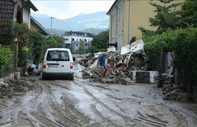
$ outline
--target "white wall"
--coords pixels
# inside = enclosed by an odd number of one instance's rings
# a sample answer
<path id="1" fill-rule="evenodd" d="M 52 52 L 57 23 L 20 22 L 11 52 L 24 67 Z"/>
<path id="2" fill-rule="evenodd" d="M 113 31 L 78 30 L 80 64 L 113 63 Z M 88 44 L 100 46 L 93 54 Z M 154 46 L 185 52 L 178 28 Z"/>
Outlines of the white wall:
<path id="1" fill-rule="evenodd" d="M 111 25 L 110 30 L 111 32 L 110 37 L 111 35 L 110 43 L 114 43 L 116 42 L 118 43 L 118 47 L 122 47 L 123 43 L 123 39 L 124 25 L 124 2 L 125 1 L 121 0 L 120 1 L 116 3 L 116 4 L 111 11 L 112 12 L 108 15 L 112 18 L 110 18 L 111 20 Z"/>
<path id="2" fill-rule="evenodd" d="M 28 26 L 29 29 L 31 25 L 30 19 L 31 11 L 30 13 L 30 8 L 28 7 L 24 7 L 23 10 L 23 23 L 26 23 Z"/>
<path id="3" fill-rule="evenodd" d="M 80 39 L 84 41 L 84 43 L 86 38 L 87 41 L 85 42 L 90 42 L 94 39 L 91 37 L 85 37 L 71 36 L 63 36 L 64 39 L 68 39 L 69 40 L 65 40 L 64 43 L 67 44 L 71 44 L 72 40 L 73 37 L 74 39 L 74 41 L 80 41 Z"/>

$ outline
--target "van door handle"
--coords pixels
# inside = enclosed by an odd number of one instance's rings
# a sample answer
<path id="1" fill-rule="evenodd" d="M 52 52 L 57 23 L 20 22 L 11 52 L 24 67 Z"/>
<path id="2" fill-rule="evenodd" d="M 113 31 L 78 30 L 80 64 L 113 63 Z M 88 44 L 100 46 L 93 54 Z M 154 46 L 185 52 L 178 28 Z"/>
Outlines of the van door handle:
<path id="1" fill-rule="evenodd" d="M 61 66 L 64 67 L 64 65 Z"/>

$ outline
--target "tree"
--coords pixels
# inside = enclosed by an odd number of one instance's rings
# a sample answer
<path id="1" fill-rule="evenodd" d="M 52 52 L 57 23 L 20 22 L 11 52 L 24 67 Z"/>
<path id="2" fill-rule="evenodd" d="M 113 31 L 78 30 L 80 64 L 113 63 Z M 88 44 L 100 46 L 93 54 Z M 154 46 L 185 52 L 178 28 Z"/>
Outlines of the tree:
<path id="1" fill-rule="evenodd" d="M 182 27 L 188 27 L 188 25 L 193 25 L 193 27 L 197 27 L 197 1 L 195 0 L 186 0 L 183 4 L 181 14 L 181 18 L 182 16 L 183 22 Z"/>
<path id="2" fill-rule="evenodd" d="M 90 45 L 89 51 L 94 52 L 103 51 L 107 49 L 108 48 L 109 40 L 109 30 L 105 31 L 100 33 L 100 34 L 93 36 L 93 41 L 91 43 L 91 47 Z"/>
<path id="3" fill-rule="evenodd" d="M 57 43 L 57 47 L 62 47 L 64 44 L 64 38 L 61 36 L 57 35 L 53 35 L 54 41 L 55 39 Z"/>
<path id="4" fill-rule="evenodd" d="M 55 48 L 59 47 L 59 48 L 63 47 L 64 41 L 63 37 L 56 35 L 51 35 L 47 37 L 47 41 L 46 48 Z"/>
<path id="5" fill-rule="evenodd" d="M 26 46 L 27 48 L 27 59 L 31 60 L 35 60 L 34 61 L 35 64 L 39 64 L 41 61 L 41 59 L 44 54 L 45 50 L 45 46 L 46 40 L 45 36 L 41 35 L 40 33 L 34 32 L 32 31 L 30 35 L 30 37 Z"/>
<path id="6" fill-rule="evenodd" d="M 85 46 L 84 41 L 81 41 L 80 44 L 79 48 L 79 52 L 80 54 L 84 54 L 85 52 Z"/>
<path id="7" fill-rule="evenodd" d="M 71 44 L 70 46 L 69 44 L 68 49 L 70 49 L 71 53 L 73 53 L 73 48 Z"/>
<path id="8" fill-rule="evenodd" d="M 157 30 L 155 32 L 160 34 L 166 31 L 167 31 L 168 28 L 175 29 L 180 26 L 181 22 L 180 11 L 177 10 L 177 7 L 181 5 L 181 3 L 171 3 L 175 0 L 158 0 L 163 4 L 158 4 L 151 2 L 150 1 L 150 5 L 151 5 L 157 9 L 153 12 L 156 12 L 156 14 L 154 18 L 149 18 L 149 23 L 150 21 L 151 26 L 156 27 L 157 27 Z M 141 27 L 138 28 L 144 33 L 151 32 Z"/>

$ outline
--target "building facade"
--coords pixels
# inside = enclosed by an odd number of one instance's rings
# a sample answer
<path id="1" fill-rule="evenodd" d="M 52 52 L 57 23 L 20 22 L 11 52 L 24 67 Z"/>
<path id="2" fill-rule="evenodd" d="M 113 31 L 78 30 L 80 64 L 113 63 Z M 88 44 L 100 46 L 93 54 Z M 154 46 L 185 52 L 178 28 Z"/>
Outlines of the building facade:
<path id="1" fill-rule="evenodd" d="M 138 29 L 140 26 L 146 29 L 152 30 L 156 30 L 156 28 L 150 26 L 149 18 L 152 17 L 154 17 L 156 13 L 154 12 L 155 8 L 149 4 L 152 1 L 150 0 L 116 0 L 110 9 L 107 13 L 107 16 L 108 14 L 110 19 L 109 26 L 109 43 L 113 44 L 117 42 L 118 46 L 117 50 L 120 51 L 121 47 L 128 44 L 133 36 L 136 36 L 136 40 L 141 39 L 142 35 L 141 31 Z M 161 3 L 157 0 L 153 0 L 153 2 L 158 4 Z M 185 0 L 175 0 L 175 2 L 182 2 Z"/>
<path id="2" fill-rule="evenodd" d="M 79 50 L 80 44 L 83 40 L 85 47 L 85 49 L 88 50 L 88 49 L 91 45 L 91 41 L 94 39 L 90 36 L 93 36 L 89 33 L 84 32 L 72 31 L 68 31 L 70 32 L 65 32 L 64 37 L 63 35 L 65 47 L 73 49 L 72 50 L 72 52 L 77 53 Z"/>
<path id="3" fill-rule="evenodd" d="M 34 11 L 38 11 L 38 10 L 33 4 L 30 0 L 0 0 L 0 32 L 0 36 L 3 37 L 8 35 L 9 33 L 10 35 L 10 31 L 6 29 L 4 24 L 6 23 L 8 19 L 9 19 L 15 22 L 22 23 L 26 24 L 28 27 L 29 29 L 31 25 L 31 8 Z"/>

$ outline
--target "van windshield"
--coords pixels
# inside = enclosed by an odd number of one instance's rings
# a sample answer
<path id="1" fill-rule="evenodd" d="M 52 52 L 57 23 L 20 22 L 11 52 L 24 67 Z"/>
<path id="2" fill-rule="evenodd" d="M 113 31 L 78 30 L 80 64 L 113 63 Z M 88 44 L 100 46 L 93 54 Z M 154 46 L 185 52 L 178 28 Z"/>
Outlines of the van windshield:
<path id="1" fill-rule="evenodd" d="M 69 55 L 68 51 L 48 51 L 47 57 L 47 61 L 69 61 Z"/>

